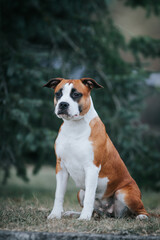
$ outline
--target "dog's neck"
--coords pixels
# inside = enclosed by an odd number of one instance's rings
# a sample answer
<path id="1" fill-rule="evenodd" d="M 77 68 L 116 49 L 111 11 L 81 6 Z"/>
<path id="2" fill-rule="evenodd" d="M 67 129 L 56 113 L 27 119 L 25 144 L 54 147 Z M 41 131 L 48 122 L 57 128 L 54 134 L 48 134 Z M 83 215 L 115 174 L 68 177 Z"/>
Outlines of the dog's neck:
<path id="1" fill-rule="evenodd" d="M 88 123 L 94 118 L 98 116 L 98 115 L 94 107 L 93 102 L 91 96 L 90 97 L 90 101 L 91 103 L 89 111 L 85 114 L 83 120 Z"/>
<path id="2" fill-rule="evenodd" d="M 77 127 L 80 133 L 81 132 L 85 131 L 86 125 L 88 126 L 91 120 L 98 116 L 98 115 L 94 107 L 93 102 L 91 96 L 90 98 L 91 104 L 89 110 L 81 119 L 77 120 L 67 120 L 63 119 L 65 127 L 68 127 L 66 128 L 71 130 L 69 131 L 75 132 L 73 131 L 77 131 Z"/>

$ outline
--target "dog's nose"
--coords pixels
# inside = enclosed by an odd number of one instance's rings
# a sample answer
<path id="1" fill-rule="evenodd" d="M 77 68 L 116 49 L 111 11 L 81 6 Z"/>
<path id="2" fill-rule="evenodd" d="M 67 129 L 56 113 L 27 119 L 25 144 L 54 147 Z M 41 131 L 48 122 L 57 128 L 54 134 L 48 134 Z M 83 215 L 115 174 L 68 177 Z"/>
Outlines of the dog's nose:
<path id="1" fill-rule="evenodd" d="M 69 106 L 70 105 L 66 102 L 61 102 L 59 105 L 59 109 L 62 110 L 66 110 Z"/>

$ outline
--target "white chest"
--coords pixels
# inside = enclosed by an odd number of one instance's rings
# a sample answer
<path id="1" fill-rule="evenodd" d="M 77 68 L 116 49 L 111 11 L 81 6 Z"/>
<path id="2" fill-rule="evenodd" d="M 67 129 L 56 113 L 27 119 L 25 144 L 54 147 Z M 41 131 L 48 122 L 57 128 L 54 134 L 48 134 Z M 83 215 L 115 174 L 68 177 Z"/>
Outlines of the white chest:
<path id="1" fill-rule="evenodd" d="M 75 182 L 78 187 L 84 188 L 85 184 L 85 169 L 91 165 L 93 165 L 94 155 L 92 144 L 89 140 L 89 138 L 91 131 L 89 124 L 82 120 L 82 121 L 74 123 L 71 125 L 65 122 L 63 125 L 56 141 L 56 152 L 57 156 L 61 158 L 61 164 L 64 165 L 68 172 Z"/>
<path id="2" fill-rule="evenodd" d="M 84 118 L 79 121 L 65 121 L 64 119 L 64 124 L 62 125 L 61 130 L 57 138 L 56 143 L 56 151 L 57 157 L 61 158 L 61 165 L 65 167 L 72 178 L 75 182 L 78 187 L 85 190 L 85 186 L 86 170 L 93 167 L 94 153 L 91 140 L 89 142 L 89 138 L 91 134 L 91 129 L 89 124 L 91 120 L 98 116 L 93 106 L 92 99 L 91 101 L 91 106 L 89 111 L 84 117 Z M 108 179 L 107 177 L 102 179 L 98 178 L 98 183 L 96 191 L 96 198 L 102 198 L 105 191 L 106 191 Z M 98 171 L 101 169 L 99 167 Z"/>

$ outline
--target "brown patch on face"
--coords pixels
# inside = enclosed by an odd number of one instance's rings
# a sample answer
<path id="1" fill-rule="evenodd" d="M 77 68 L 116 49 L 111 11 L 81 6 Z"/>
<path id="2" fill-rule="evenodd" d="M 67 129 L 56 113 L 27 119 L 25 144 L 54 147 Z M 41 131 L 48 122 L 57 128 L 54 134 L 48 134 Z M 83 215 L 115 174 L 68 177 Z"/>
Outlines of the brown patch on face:
<path id="1" fill-rule="evenodd" d="M 57 92 L 62 88 L 63 88 L 64 85 L 68 82 L 70 81 L 65 79 L 64 79 L 63 78 L 59 84 L 58 84 L 54 90 L 55 94 Z M 58 105 L 57 104 L 57 100 L 55 95 L 54 97 L 54 106 Z"/>
<path id="2" fill-rule="evenodd" d="M 91 102 L 89 97 L 82 97 L 80 101 L 79 100 L 79 105 L 81 109 L 80 115 L 82 116 L 86 114 L 89 110 L 90 108 Z"/>
<path id="3" fill-rule="evenodd" d="M 59 91 L 66 83 L 73 84 L 73 88 L 75 88 L 78 92 L 83 94 L 83 95 L 78 103 L 81 108 L 82 111 L 81 111 L 80 115 L 85 115 L 88 111 L 90 107 L 91 102 L 90 101 L 90 89 L 83 84 L 81 80 L 77 79 L 63 79 L 57 86 L 55 89 L 55 93 Z M 54 99 L 54 105 L 58 104 L 57 103 L 57 101 L 55 97 Z"/>
<path id="4" fill-rule="evenodd" d="M 75 89 L 79 92 L 83 94 L 83 95 L 78 103 L 81 108 L 81 112 L 80 115 L 82 116 L 84 115 L 89 111 L 91 103 L 90 98 L 90 89 L 83 84 L 81 80 L 75 80 L 72 82 Z"/>
<path id="5" fill-rule="evenodd" d="M 57 102 L 56 97 L 54 97 L 54 106 L 56 106 Z"/>
<path id="6" fill-rule="evenodd" d="M 70 84 L 74 82 L 72 81 L 76 81 L 77 80 L 68 79 L 64 79 L 56 86 L 55 90 L 55 94 L 57 92 L 62 88 L 63 88 L 64 85 L 68 83 Z"/>

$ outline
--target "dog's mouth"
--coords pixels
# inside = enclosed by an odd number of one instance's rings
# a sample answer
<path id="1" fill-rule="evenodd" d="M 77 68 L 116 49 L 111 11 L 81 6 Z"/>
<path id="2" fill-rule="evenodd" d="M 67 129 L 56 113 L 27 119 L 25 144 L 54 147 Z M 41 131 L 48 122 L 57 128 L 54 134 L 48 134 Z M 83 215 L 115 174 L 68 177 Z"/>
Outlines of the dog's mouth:
<path id="1" fill-rule="evenodd" d="M 58 115 L 64 115 L 69 116 L 68 112 L 65 110 L 59 110 L 58 113 Z"/>
<path id="2" fill-rule="evenodd" d="M 74 116 L 71 115 L 66 111 L 59 110 L 57 114 L 57 115 L 59 118 L 63 118 L 69 120 L 79 116 L 78 114 L 72 115 Z"/>
<path id="3" fill-rule="evenodd" d="M 59 110 L 57 114 L 57 115 L 59 118 L 63 118 L 69 120 L 67 119 L 71 119 L 71 115 L 66 111 L 62 110 Z"/>

